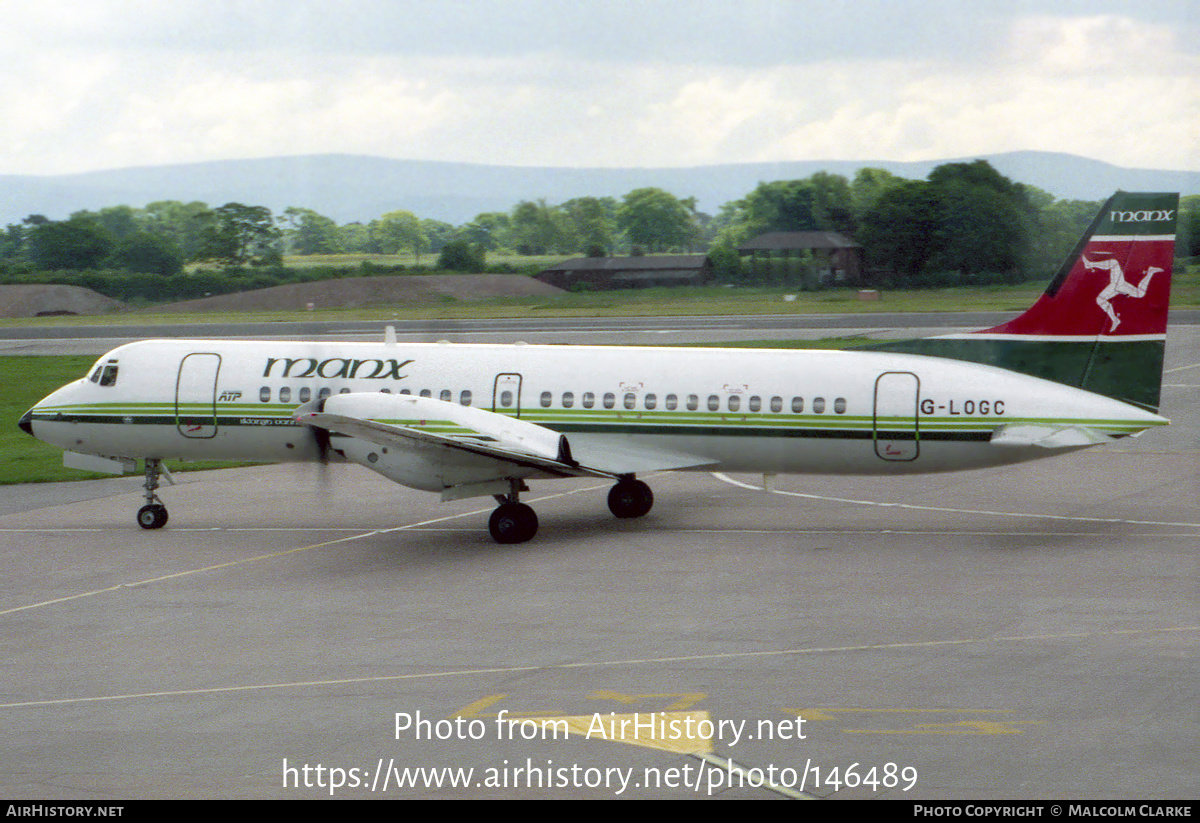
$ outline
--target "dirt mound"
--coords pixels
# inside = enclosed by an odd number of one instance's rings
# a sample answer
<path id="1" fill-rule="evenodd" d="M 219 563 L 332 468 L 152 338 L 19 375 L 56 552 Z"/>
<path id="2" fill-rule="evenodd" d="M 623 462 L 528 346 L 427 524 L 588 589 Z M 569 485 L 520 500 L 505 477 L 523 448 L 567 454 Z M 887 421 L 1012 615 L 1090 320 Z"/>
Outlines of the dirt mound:
<path id="1" fill-rule="evenodd" d="M 151 312 L 297 310 L 333 308 L 355 308 L 371 306 L 425 304 L 447 297 L 459 300 L 467 300 L 511 296 L 528 296 L 562 294 L 561 290 L 523 275 L 489 274 L 406 275 L 344 278 L 284 285 L 264 289 L 160 305 L 145 310 Z"/>
<path id="2" fill-rule="evenodd" d="M 77 286 L 49 284 L 24 284 L 20 285 L 0 285 L 0 317 L 25 317 L 67 315 L 92 315 L 124 309 L 124 304 L 86 288 Z"/>

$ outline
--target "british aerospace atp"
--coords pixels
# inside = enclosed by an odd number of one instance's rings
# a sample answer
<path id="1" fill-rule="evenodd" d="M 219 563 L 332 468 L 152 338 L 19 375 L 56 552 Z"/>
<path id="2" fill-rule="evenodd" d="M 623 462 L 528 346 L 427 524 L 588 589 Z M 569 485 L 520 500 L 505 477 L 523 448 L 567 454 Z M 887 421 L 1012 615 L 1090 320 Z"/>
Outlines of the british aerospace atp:
<path id="1" fill-rule="evenodd" d="M 891 477 L 989 467 L 1057 455 L 1167 425 L 1159 406 L 1178 195 L 1119 192 L 1108 201 L 1042 296 L 1027 311 L 1007 323 L 977 332 L 881 344 L 839 351 L 587 346 L 401 344 L 391 335 L 377 343 L 150 340 L 124 345 L 102 356 L 86 376 L 46 396 L 19 420 L 25 432 L 66 450 L 65 463 L 121 471 L 143 461 L 145 502 L 136 517 L 143 529 L 162 528 L 168 513 L 157 493 L 164 459 L 262 461 L 352 461 L 405 486 L 441 494 L 442 501 L 492 495 L 499 502 L 489 521 L 490 534 L 501 544 L 530 540 L 539 528 L 535 511 L 519 499 L 531 482 L 581 476 L 611 479 L 608 507 L 619 518 L 643 517 L 654 503 L 651 488 L 637 476 L 664 470 L 815 474 L 873 474 Z"/>

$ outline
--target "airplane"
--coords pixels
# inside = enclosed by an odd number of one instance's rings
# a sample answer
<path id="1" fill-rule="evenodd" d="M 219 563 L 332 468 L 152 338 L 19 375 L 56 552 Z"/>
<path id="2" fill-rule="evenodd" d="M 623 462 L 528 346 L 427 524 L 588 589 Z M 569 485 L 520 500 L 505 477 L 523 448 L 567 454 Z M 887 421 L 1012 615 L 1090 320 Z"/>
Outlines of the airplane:
<path id="1" fill-rule="evenodd" d="M 616 518 L 644 517 L 653 506 L 653 491 L 639 475 L 667 470 L 900 476 L 998 466 L 1070 452 L 1168 424 L 1159 407 L 1178 194 L 1118 192 L 1106 203 L 1045 292 L 1027 311 L 1007 323 L 976 332 L 870 345 L 839 351 L 553 345 L 401 344 L 390 327 L 382 342 L 298 342 L 168 339 L 129 343 L 102 356 L 86 376 L 51 393 L 19 419 L 24 432 L 65 449 L 65 464 L 122 473 L 144 460 L 144 499 L 136 521 L 146 530 L 164 527 L 169 515 L 157 492 L 165 458 L 278 462 L 343 460 L 359 464 L 403 485 L 440 494 L 443 501 L 491 495 L 499 502 L 488 523 L 497 543 L 527 542 L 539 529 L 536 512 L 519 498 L 533 480 L 590 476 L 614 481 L 607 502 Z"/>

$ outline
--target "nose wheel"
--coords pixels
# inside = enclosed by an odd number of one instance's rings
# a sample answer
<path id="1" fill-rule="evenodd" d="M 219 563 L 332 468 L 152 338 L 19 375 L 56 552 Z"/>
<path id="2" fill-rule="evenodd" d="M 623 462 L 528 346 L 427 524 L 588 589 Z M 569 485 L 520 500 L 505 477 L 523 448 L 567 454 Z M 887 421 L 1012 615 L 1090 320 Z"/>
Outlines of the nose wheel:
<path id="1" fill-rule="evenodd" d="M 155 529 L 162 528 L 168 522 L 168 512 L 164 505 L 158 503 L 145 505 L 139 510 L 137 516 L 138 524 L 145 529 Z"/>
<path id="2" fill-rule="evenodd" d="M 159 459 L 147 458 L 145 462 L 145 481 L 143 485 L 146 504 L 140 508 L 137 514 L 137 523 L 144 529 L 159 529 L 166 525 L 168 518 L 168 511 L 156 494 L 159 483 L 159 476 L 166 471 Z"/>

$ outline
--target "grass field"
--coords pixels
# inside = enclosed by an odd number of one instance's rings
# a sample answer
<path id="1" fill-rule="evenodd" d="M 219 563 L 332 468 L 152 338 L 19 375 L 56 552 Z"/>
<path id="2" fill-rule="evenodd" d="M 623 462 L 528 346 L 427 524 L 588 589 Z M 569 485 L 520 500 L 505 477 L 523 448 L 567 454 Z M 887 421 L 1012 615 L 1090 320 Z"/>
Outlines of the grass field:
<path id="1" fill-rule="evenodd" d="M 31 437 L 17 427 L 21 415 L 48 394 L 61 386 L 84 376 L 96 358 L 91 356 L 0 356 L 0 384 L 7 388 L 0 396 L 0 485 L 5 484 L 89 479 L 110 476 L 67 468 L 62 465 L 62 450 Z M 184 464 L 180 461 L 166 461 L 170 471 L 221 467 L 231 465 L 227 463 L 200 463 Z"/>

